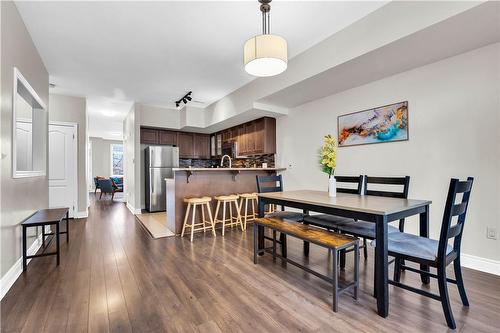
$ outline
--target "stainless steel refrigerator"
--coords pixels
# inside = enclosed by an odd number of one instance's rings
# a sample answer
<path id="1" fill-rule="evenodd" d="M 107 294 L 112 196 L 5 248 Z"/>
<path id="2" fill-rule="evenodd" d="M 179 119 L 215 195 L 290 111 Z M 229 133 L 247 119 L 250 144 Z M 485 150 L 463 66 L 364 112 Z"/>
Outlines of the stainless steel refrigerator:
<path id="1" fill-rule="evenodd" d="M 166 211 L 166 185 L 165 178 L 173 178 L 174 174 L 172 168 L 179 167 L 179 148 L 171 146 L 147 146 L 144 151 L 145 155 L 145 199 L 146 209 L 150 212 Z"/>

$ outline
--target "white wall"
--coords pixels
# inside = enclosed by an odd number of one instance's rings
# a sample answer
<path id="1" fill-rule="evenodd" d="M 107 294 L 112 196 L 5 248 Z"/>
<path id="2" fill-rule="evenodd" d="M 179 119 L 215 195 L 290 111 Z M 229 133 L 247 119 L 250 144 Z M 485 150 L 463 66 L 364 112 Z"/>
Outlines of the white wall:
<path id="1" fill-rule="evenodd" d="M 83 217 L 88 214 L 87 207 L 88 209 L 87 160 L 88 156 L 87 151 L 87 118 L 86 99 L 81 97 L 77 97 L 53 94 L 50 94 L 49 99 L 50 103 L 49 114 L 49 121 L 56 121 L 76 123 L 78 131 L 77 142 L 77 148 L 78 196 L 78 208 L 77 217 Z"/>
<path id="2" fill-rule="evenodd" d="M 89 137 L 90 141 L 92 145 L 92 169 L 92 179 L 97 176 L 108 177 L 112 176 L 111 171 L 112 164 L 111 161 L 111 144 L 123 144 L 123 141 L 112 140 L 108 140 L 100 138 L 94 137 Z M 91 188 L 92 190 L 96 187 L 92 180 Z"/>
<path id="3" fill-rule="evenodd" d="M 500 106 L 499 97 L 500 75 L 500 47 L 498 43 L 349 90 L 291 109 L 288 116 L 279 118 L 277 124 L 277 165 L 290 167 L 284 174 L 286 188 L 290 190 L 303 188 L 327 190 L 327 176 L 321 172 L 318 166 L 317 152 L 322 143 L 323 135 L 337 132 L 337 116 L 390 103 L 408 100 L 409 106 L 409 141 L 339 148 L 337 175 L 411 175 L 410 198 L 431 199 L 431 237 L 438 238 L 445 199 L 450 179 L 454 177 L 463 178 L 474 175 L 475 179 L 463 241 L 463 253 L 493 260 L 500 261 L 500 240 L 486 239 L 486 226 L 496 227 L 500 232 L 500 174 Z M 407 231 L 418 233 L 418 224 L 415 217 L 407 223 Z"/>
<path id="4" fill-rule="evenodd" d="M 135 200 L 136 183 L 135 180 L 135 143 L 136 139 L 139 140 L 135 133 L 135 106 L 132 106 L 123 123 L 124 151 L 124 191 L 126 198 L 128 208 L 134 213 L 136 205 Z"/>
<path id="5" fill-rule="evenodd" d="M 14 2 L 3 0 L 0 4 L 1 39 L 1 90 L 0 131 L 0 242 L 1 261 L 0 265 L 1 287 L 2 296 L 21 272 L 21 231 L 20 222 L 29 216 L 37 210 L 48 206 L 48 177 L 12 178 L 12 133 L 13 87 L 14 75 L 13 68 L 17 67 L 45 104 L 50 109 L 48 86 L 49 82 L 49 75 L 37 50 L 21 18 Z M 48 139 L 47 120 L 45 120 L 46 143 Z M 47 165 L 46 155 L 49 147 L 45 147 L 44 157 Z M 34 239 L 30 237 L 28 247 L 32 245 Z"/>
<path id="6" fill-rule="evenodd" d="M 179 110 L 159 107 L 147 105 L 136 103 L 135 108 L 140 114 L 140 125 L 147 126 L 167 128 L 176 129 L 180 129 L 180 114 Z"/>

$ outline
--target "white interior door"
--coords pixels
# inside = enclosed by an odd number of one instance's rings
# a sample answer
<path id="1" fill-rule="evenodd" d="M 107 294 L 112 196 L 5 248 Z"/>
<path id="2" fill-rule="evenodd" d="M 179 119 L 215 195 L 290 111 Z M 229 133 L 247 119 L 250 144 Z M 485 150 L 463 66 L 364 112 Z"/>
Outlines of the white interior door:
<path id="1" fill-rule="evenodd" d="M 70 217 L 74 217 L 77 185 L 77 176 L 76 172 L 77 158 L 76 140 L 77 134 L 76 126 L 70 125 L 49 124 L 49 205 L 51 208 L 62 207 L 69 207 L 69 213 Z"/>

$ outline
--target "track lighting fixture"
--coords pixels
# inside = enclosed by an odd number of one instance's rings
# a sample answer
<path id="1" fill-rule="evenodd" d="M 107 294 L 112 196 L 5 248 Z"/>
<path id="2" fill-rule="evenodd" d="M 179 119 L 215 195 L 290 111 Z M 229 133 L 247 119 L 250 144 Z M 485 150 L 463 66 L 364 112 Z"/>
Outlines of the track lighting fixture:
<path id="1" fill-rule="evenodd" d="M 179 99 L 180 100 L 175 101 L 176 108 L 179 108 L 181 104 L 181 103 L 188 104 L 186 103 L 192 100 L 191 93 L 192 95 L 192 91 L 189 91 L 188 93 Z"/>

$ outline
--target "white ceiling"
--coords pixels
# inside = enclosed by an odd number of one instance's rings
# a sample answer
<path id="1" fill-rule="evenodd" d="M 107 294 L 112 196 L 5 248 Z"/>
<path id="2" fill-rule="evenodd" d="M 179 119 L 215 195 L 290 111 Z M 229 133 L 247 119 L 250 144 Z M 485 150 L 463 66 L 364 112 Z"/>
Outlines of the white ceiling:
<path id="1" fill-rule="evenodd" d="M 254 79 L 244 72 L 242 64 L 242 48 L 245 40 L 261 32 L 261 19 L 258 1 L 179 2 L 15 2 L 56 87 L 52 92 L 95 98 L 88 105 L 95 110 L 94 117 L 113 106 L 98 103 L 111 100 L 173 107 L 173 102 L 189 91 L 193 90 L 193 99 L 202 102 L 193 106 L 205 107 Z M 275 1 L 271 5 L 271 32 L 287 38 L 289 48 L 289 59 L 382 6 L 387 2 Z"/>

